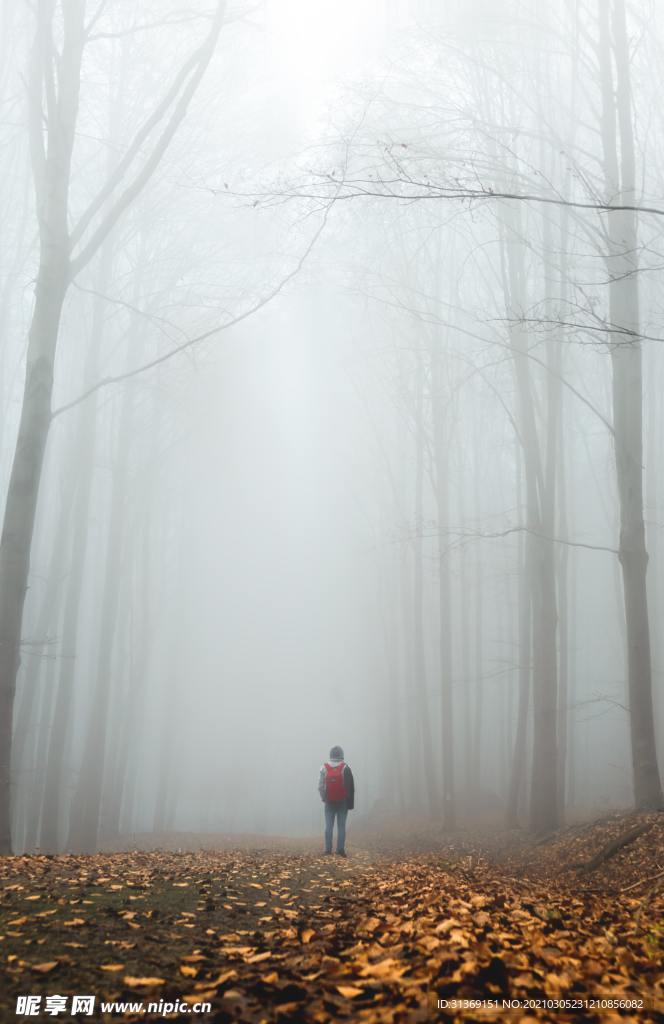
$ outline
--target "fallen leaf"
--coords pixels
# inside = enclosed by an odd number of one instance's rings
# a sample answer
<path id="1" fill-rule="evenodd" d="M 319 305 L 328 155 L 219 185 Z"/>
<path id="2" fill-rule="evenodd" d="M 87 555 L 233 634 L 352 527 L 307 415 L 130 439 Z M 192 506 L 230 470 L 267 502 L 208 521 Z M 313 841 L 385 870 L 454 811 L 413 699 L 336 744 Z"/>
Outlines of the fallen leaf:
<path id="1" fill-rule="evenodd" d="M 140 977 L 125 975 L 123 978 L 123 982 L 130 987 L 151 987 L 160 985 L 165 983 L 165 979 L 158 977 Z"/>
<path id="2" fill-rule="evenodd" d="M 237 979 L 238 975 L 236 969 L 229 969 L 219 974 L 215 979 L 203 982 L 200 983 L 210 987 L 220 986 L 224 984 L 228 981 Z"/>
<path id="3" fill-rule="evenodd" d="M 197 990 L 193 992 L 182 995 L 180 999 L 187 1004 L 200 1002 L 201 1001 L 211 1001 L 217 994 L 216 989 L 209 989 L 207 990 Z"/>
<path id="4" fill-rule="evenodd" d="M 60 961 L 56 960 L 55 961 L 51 961 L 34 964 L 30 965 L 31 969 L 40 973 L 46 974 L 52 972 L 58 965 Z"/>
<path id="5" fill-rule="evenodd" d="M 352 999 L 364 994 L 364 989 L 350 985 L 337 985 L 336 988 L 339 993 L 346 998 Z"/>
<path id="6" fill-rule="evenodd" d="M 246 963 L 252 964 L 262 962 L 270 958 L 273 954 L 269 951 L 264 952 L 258 953 L 244 958 Z"/>

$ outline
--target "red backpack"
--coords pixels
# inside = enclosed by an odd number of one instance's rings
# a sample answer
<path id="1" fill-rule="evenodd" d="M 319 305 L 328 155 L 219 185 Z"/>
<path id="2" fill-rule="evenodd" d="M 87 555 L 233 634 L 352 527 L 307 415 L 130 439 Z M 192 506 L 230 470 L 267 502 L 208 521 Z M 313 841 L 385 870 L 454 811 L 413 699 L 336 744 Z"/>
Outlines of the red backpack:
<path id="1" fill-rule="evenodd" d="M 325 762 L 325 788 L 326 800 L 332 802 L 340 801 L 346 798 L 347 794 L 343 775 L 346 763 L 342 762 L 334 767 Z"/>

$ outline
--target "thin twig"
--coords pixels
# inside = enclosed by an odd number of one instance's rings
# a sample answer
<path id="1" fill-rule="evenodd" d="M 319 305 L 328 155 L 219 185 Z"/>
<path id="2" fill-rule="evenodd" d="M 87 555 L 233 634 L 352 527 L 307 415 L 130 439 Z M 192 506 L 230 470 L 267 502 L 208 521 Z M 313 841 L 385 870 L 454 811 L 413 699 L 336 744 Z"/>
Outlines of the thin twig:
<path id="1" fill-rule="evenodd" d="M 240 323 L 272 301 L 299 272 L 325 228 L 334 200 L 331 200 L 326 208 L 322 221 L 293 270 L 288 273 L 269 293 L 236 317 L 186 341 L 158 357 L 127 372 L 104 377 L 73 400 L 54 410 L 51 415 L 52 420 L 78 405 L 102 388 L 125 381 L 145 372 L 167 361 L 186 350 Z"/>
<path id="2" fill-rule="evenodd" d="M 664 869 L 655 875 L 650 877 L 641 879 L 635 883 L 632 884 L 617 891 L 621 894 L 628 892 L 636 888 L 645 883 L 651 882 L 656 880 L 664 876 Z"/>

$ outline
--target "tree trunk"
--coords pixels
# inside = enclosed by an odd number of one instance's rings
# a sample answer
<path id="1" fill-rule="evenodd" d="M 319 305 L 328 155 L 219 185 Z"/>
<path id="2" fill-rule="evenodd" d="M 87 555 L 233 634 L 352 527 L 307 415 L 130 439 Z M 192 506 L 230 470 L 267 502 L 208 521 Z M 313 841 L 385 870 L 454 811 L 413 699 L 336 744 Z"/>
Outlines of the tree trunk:
<path id="1" fill-rule="evenodd" d="M 83 753 L 71 812 L 68 847 L 73 852 L 96 852 L 98 840 L 101 800 L 104 776 L 109 728 L 108 717 L 112 688 L 114 643 L 118 616 L 121 573 L 124 565 L 124 508 L 127 470 L 133 421 L 133 391 L 127 387 L 120 406 L 119 425 L 116 443 L 116 463 L 113 474 L 104 583 L 100 609 L 101 634 L 98 648 L 94 690 L 87 719 Z"/>
<path id="2" fill-rule="evenodd" d="M 609 214 L 609 251 L 606 261 L 609 274 L 609 313 L 612 330 L 611 359 L 614 439 L 620 516 L 619 559 L 622 571 L 627 639 L 627 663 L 634 798 L 637 809 L 661 808 L 664 802 L 657 761 L 653 711 L 650 636 L 646 578 L 648 561 L 643 510 L 643 391 L 638 272 L 638 224 L 636 212 L 622 210 Z M 602 102 L 602 133 L 606 194 L 615 202 L 634 204 L 636 193 L 629 58 L 624 0 L 613 0 L 613 21 L 609 24 L 609 4 L 599 3 L 600 75 Z M 614 89 L 612 49 L 616 72 Z"/>
<path id="3" fill-rule="evenodd" d="M 20 654 L 22 619 L 30 566 L 30 554 L 42 468 L 50 425 L 55 353 L 61 315 L 69 277 L 69 250 L 67 216 L 71 160 L 78 105 L 83 34 L 84 0 L 73 0 L 63 7 L 64 41 L 60 68 L 57 110 L 49 125 L 47 154 L 40 153 L 34 168 L 39 216 L 40 250 L 33 315 L 29 333 L 22 409 L 7 495 L 0 545 L 0 853 L 11 853 L 10 771 L 13 707 Z M 39 95 L 31 95 L 31 136 L 41 144 L 42 126 L 41 92 L 50 59 L 49 45 L 53 12 L 40 6 L 33 56 L 32 89 L 39 88 Z"/>
<path id="4" fill-rule="evenodd" d="M 519 432 L 524 455 L 527 542 L 532 605 L 533 699 L 533 750 L 529 816 L 530 828 L 539 834 L 552 831 L 558 826 L 556 725 L 557 721 L 557 656 L 556 645 L 557 623 L 553 545 L 543 526 L 543 517 L 551 503 L 547 502 L 528 353 L 528 338 L 518 320 L 527 306 L 526 273 L 519 211 L 511 210 L 513 221 L 510 225 L 505 246 L 504 270 L 505 290 L 511 319 L 510 336 L 517 392 Z"/>
<path id="5" fill-rule="evenodd" d="M 471 728 L 472 769 L 470 793 L 471 798 L 478 806 L 482 781 L 484 745 L 484 674 L 485 670 L 484 647 L 485 597 L 483 584 L 481 547 L 476 545 L 473 571 L 475 599 L 473 609 L 474 657 L 473 716 Z M 475 472 L 473 476 L 473 500 L 476 518 L 481 515 L 483 494 L 481 484 L 482 478 L 479 470 L 480 454 L 480 432 L 479 425 L 476 420 L 474 435 L 476 450 Z"/>
<path id="6" fill-rule="evenodd" d="M 129 582 L 127 590 L 133 592 L 135 588 L 138 593 L 138 628 L 133 630 L 129 642 L 129 653 L 127 673 L 127 688 L 124 701 L 118 710 L 119 732 L 114 745 L 113 770 L 110 774 L 109 787 L 102 808 L 101 834 L 105 837 L 119 835 L 123 806 L 133 804 L 133 786 L 129 782 L 130 778 L 135 779 L 137 768 L 137 757 L 140 746 L 140 733 L 148 716 L 146 712 L 147 692 L 146 683 L 156 628 L 150 600 L 152 573 L 151 529 L 154 525 L 148 513 L 144 513 L 144 519 L 140 540 L 140 557 L 136 581 L 127 571 Z M 158 456 L 156 443 L 152 451 L 152 459 L 155 463 Z M 127 594 L 127 601 L 131 602 L 131 593 Z M 155 431 L 155 440 L 160 435 Z"/>
<path id="7" fill-rule="evenodd" d="M 471 697 L 472 691 L 470 623 L 470 614 L 472 607 L 470 596 L 473 592 L 468 565 L 468 548 L 464 544 L 459 551 L 459 591 L 462 597 L 459 603 L 460 663 L 460 678 L 462 685 L 462 701 L 461 716 L 463 721 L 462 732 L 461 754 L 463 758 L 463 786 L 467 799 L 470 793 L 473 774 L 471 719 Z M 467 522 L 463 483 L 457 490 L 457 521 L 463 523 Z"/>
<path id="8" fill-rule="evenodd" d="M 561 555 L 552 538 L 560 533 L 557 515 L 557 501 L 561 460 L 562 354 L 562 340 L 556 335 L 549 334 L 546 341 L 546 401 L 545 470 L 541 500 L 541 529 L 544 536 L 545 555 L 548 563 L 546 575 L 542 577 L 547 605 L 546 620 L 553 628 L 547 628 L 548 657 L 551 661 L 552 697 L 555 708 L 555 720 L 551 740 L 556 747 L 554 758 L 556 769 L 556 826 L 563 822 L 564 798 L 565 748 L 567 701 L 567 664 L 562 665 L 557 643 L 561 645 L 567 640 L 566 624 L 559 624 L 558 607 L 561 597 L 559 590 L 561 583 L 566 589 L 567 549 L 563 542 Z M 545 294 L 545 319 L 552 322 L 555 316 L 555 294 L 564 294 L 564 282 L 560 282 L 554 295 L 553 283 L 558 276 L 550 221 L 545 210 L 542 217 L 544 290 Z M 565 253 L 567 244 L 565 224 L 562 231 L 563 245 L 560 249 Z M 567 218 L 563 207 L 562 218 Z"/>
<path id="9" fill-rule="evenodd" d="M 415 410 L 416 444 L 415 517 L 415 536 L 413 544 L 413 568 L 414 572 L 413 587 L 414 669 L 420 738 L 429 813 L 434 817 L 438 807 L 438 798 L 434 770 L 427 691 L 423 606 L 424 592 L 423 560 L 424 494 L 424 465 L 426 441 L 424 423 L 424 369 L 422 356 L 418 349 L 417 353 Z"/>
<path id="10" fill-rule="evenodd" d="M 30 565 L 30 554 L 37 504 L 39 484 L 50 423 L 54 352 L 64 295 L 63 268 L 50 262 L 40 267 L 35 308 L 30 334 L 23 404 L 15 454 L 9 484 L 0 548 L 0 853 L 11 852 L 10 825 L 10 776 L 11 736 L 16 678 L 20 662 L 21 626 Z M 60 250 L 60 260 L 66 261 L 66 250 Z"/>
<path id="11" fill-rule="evenodd" d="M 532 650 L 532 620 L 530 579 L 531 575 L 528 559 L 529 547 L 527 539 L 522 535 L 519 546 L 518 611 L 518 686 L 517 717 L 508 795 L 506 823 L 508 828 L 516 828 L 519 824 L 519 810 L 526 777 L 528 717 L 530 702 Z M 523 507 L 521 480 L 521 471 L 517 477 L 517 508 L 521 511 Z M 519 457 L 517 465 L 521 466 L 520 452 L 516 452 Z"/>
<path id="12" fill-rule="evenodd" d="M 431 396 L 435 474 L 435 492 L 438 516 L 439 657 L 440 661 L 442 776 L 442 808 L 443 826 L 449 830 L 455 828 L 454 729 L 452 683 L 452 643 L 450 570 L 449 557 L 446 551 L 449 510 L 448 482 L 449 468 L 449 438 L 446 430 L 443 391 L 443 379 L 440 349 L 435 345 L 440 338 L 433 340 L 430 354 Z"/>

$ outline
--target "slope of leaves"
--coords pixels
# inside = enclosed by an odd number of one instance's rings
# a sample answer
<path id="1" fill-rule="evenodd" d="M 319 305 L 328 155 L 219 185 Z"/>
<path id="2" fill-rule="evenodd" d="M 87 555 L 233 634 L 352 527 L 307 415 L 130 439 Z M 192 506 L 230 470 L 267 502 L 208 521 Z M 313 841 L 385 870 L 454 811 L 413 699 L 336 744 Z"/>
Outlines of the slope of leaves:
<path id="1" fill-rule="evenodd" d="M 662 847 L 650 846 L 647 865 L 637 849 L 648 833 L 611 858 L 613 876 L 578 880 L 579 870 L 560 867 L 590 857 L 605 835 L 570 835 L 499 858 L 465 845 L 428 853 L 356 853 L 347 861 L 311 853 L 288 853 L 283 850 L 113 853 L 88 857 L 13 857 L 0 861 L 0 952 L 3 962 L 2 1019 L 14 1019 L 17 994 L 91 993 L 110 1000 L 163 999 L 212 1002 L 214 1021 L 424 1021 L 436 1019 L 502 1019 L 502 1011 L 439 1009 L 437 999 L 518 999 L 535 1002 L 513 1019 L 570 1020 L 655 1019 L 662 1008 L 662 890 L 646 881 L 629 889 L 625 878 L 640 869 L 642 879 L 656 867 Z M 603 1007 L 569 1010 L 538 1006 L 537 1000 L 588 999 L 643 999 L 648 1008 L 640 1013 Z M 661 828 L 661 817 L 653 816 L 653 828 Z M 127 1019 L 152 1019 L 145 1013 Z"/>

